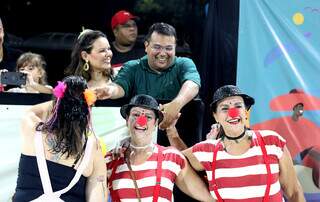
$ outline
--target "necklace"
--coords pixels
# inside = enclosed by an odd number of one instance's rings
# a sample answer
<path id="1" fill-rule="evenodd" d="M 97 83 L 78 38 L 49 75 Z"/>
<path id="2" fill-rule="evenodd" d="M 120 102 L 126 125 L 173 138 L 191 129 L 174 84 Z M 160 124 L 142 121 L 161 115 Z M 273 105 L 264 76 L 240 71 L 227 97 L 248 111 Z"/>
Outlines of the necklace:
<path id="1" fill-rule="evenodd" d="M 130 147 L 134 149 L 147 149 L 148 147 L 152 147 L 153 149 L 154 145 L 153 143 L 148 144 L 144 146 L 136 146 L 131 143 L 130 142 Z"/>
<path id="2" fill-rule="evenodd" d="M 247 129 L 245 128 L 243 132 L 243 134 L 242 132 L 239 136 L 235 137 L 227 136 L 225 133 L 224 136 L 229 140 L 233 140 L 237 143 L 239 143 L 244 136 L 245 136 Z"/>
<path id="3" fill-rule="evenodd" d="M 239 144 L 244 138 L 245 140 L 246 134 L 247 129 L 245 128 L 243 132 L 240 135 L 236 137 L 233 137 L 227 136 L 225 133 L 222 139 L 223 140 L 225 136 L 228 140 L 232 140 L 236 143 L 231 142 L 231 144 L 227 145 L 223 144 L 226 146 L 224 146 L 224 150 L 227 152 L 231 146 L 235 144 Z"/>

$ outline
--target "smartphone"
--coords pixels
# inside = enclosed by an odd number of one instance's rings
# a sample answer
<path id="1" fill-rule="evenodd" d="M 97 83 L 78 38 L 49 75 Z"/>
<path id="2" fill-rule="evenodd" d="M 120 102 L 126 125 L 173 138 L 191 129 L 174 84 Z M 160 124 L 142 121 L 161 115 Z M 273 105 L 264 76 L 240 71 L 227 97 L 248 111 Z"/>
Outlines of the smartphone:
<path id="1" fill-rule="evenodd" d="M 1 73 L 0 82 L 1 84 L 12 85 L 18 86 L 25 85 L 26 83 L 27 75 L 23 73 L 19 72 L 3 72 Z"/>

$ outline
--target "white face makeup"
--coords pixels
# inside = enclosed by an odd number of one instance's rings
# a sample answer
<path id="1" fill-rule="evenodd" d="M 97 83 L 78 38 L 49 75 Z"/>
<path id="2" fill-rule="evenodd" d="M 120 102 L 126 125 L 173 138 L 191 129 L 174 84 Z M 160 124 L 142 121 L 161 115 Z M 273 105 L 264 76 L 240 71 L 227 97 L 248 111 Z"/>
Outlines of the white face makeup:
<path id="1" fill-rule="evenodd" d="M 155 114 L 153 110 L 151 110 L 139 107 L 133 107 L 130 111 L 129 115 L 127 119 L 127 125 L 133 142 L 138 145 L 143 145 L 150 144 L 152 141 L 152 135 L 157 123 Z"/>
<path id="2" fill-rule="evenodd" d="M 220 123 L 226 133 L 227 134 L 231 136 L 235 135 L 236 136 L 242 133 L 246 122 L 246 110 L 243 98 L 240 96 L 231 96 L 233 97 L 228 97 L 218 102 L 216 112 L 213 114 L 216 121 Z"/>

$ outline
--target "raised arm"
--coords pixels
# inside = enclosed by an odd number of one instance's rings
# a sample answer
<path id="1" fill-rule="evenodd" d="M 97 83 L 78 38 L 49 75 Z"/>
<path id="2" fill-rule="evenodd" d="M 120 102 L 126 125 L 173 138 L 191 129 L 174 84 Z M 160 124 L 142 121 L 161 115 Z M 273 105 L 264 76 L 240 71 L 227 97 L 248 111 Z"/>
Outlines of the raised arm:
<path id="1" fill-rule="evenodd" d="M 186 80 L 183 84 L 177 96 L 170 102 L 166 104 L 162 105 L 161 109 L 164 113 L 164 120 L 160 123 L 159 127 L 162 129 L 166 129 L 174 120 L 177 116 L 181 109 L 197 95 L 199 91 L 199 85 L 194 82 L 190 80 Z"/>
<path id="2" fill-rule="evenodd" d="M 279 178 L 282 189 L 290 202 L 305 202 L 305 200 L 302 188 L 298 180 L 289 151 L 288 151 L 287 147 L 284 147 L 284 152 L 279 162 L 280 166 L 280 174 Z"/>
<path id="3" fill-rule="evenodd" d="M 108 200 L 108 190 L 106 184 L 107 184 L 106 169 L 105 163 L 100 146 L 97 141 L 98 145 L 93 147 L 93 154 L 92 152 L 93 158 L 93 171 L 91 175 L 88 178 L 86 185 L 86 201 L 91 202 L 107 202 Z"/>
<path id="4" fill-rule="evenodd" d="M 125 93 L 122 87 L 119 85 L 115 83 L 111 83 L 105 87 L 97 88 L 94 89 L 98 98 L 99 99 L 103 100 L 104 99 L 117 99 L 122 97 L 126 94 Z"/>
<path id="5" fill-rule="evenodd" d="M 34 83 L 27 85 L 27 88 L 30 88 L 39 92 L 39 93 L 52 94 L 52 87 L 47 85 L 44 85 L 37 83 L 34 82 Z"/>
<path id="6" fill-rule="evenodd" d="M 43 121 L 46 119 L 49 113 L 52 109 L 53 103 L 53 101 L 50 101 L 42 103 L 32 106 L 28 111 L 32 113 L 33 113 Z"/>
<path id="7" fill-rule="evenodd" d="M 171 127 L 170 127 L 166 129 L 166 134 L 168 138 L 170 145 L 174 147 L 180 151 L 182 151 L 188 148 L 187 146 L 182 139 L 181 139 L 175 126 Z"/>
<path id="8" fill-rule="evenodd" d="M 187 160 L 185 158 L 185 166 L 179 174 L 176 181 L 176 185 L 180 188 L 179 189 L 191 197 L 197 200 L 202 201 L 206 201 L 211 202 L 215 201 L 213 197 L 211 195 L 208 189 L 208 188 L 202 180 L 195 172 L 190 166 Z"/>
<path id="9" fill-rule="evenodd" d="M 180 137 L 176 127 L 176 124 L 181 114 L 182 113 L 179 113 L 175 120 L 174 120 L 170 126 L 166 128 L 166 134 L 170 143 L 170 145 L 174 147 L 180 151 L 184 150 L 188 148 L 186 144 L 184 142 Z"/>
<path id="10" fill-rule="evenodd" d="M 20 134 L 21 136 L 21 152 L 26 155 L 34 155 L 34 148 L 35 150 L 34 143 L 34 136 L 36 128 L 36 127 L 41 120 L 35 113 L 29 110 L 27 110 L 25 114 L 23 116 L 21 122 Z"/>
<path id="11" fill-rule="evenodd" d="M 203 165 L 202 165 L 194 155 L 192 151 L 192 147 L 190 148 L 189 148 L 181 152 L 187 157 L 187 158 L 194 170 L 195 169 L 197 171 L 203 171 L 204 169 Z"/>
<path id="12" fill-rule="evenodd" d="M 40 93 L 51 94 L 52 94 L 52 87 L 48 85 L 43 85 L 34 81 L 31 73 L 27 71 L 19 71 L 22 73 L 26 74 L 27 76 L 26 86 L 25 86 L 28 91 L 32 90 L 37 91 Z"/>

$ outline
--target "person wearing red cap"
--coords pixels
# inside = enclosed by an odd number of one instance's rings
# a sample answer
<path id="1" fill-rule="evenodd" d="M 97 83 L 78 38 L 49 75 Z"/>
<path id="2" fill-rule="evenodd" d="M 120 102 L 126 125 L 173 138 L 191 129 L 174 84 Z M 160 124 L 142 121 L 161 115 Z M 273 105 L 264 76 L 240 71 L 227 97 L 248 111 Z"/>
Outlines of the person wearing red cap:
<path id="1" fill-rule="evenodd" d="M 120 10 L 114 15 L 111 20 L 111 26 L 115 39 L 111 44 L 111 49 L 113 53 L 113 57 L 111 61 L 112 66 L 116 73 L 122 66 L 126 61 L 137 59 L 145 55 L 143 44 L 140 44 L 137 42 L 138 30 L 136 22 L 139 18 L 135 16 L 129 12 L 124 10 Z"/>

